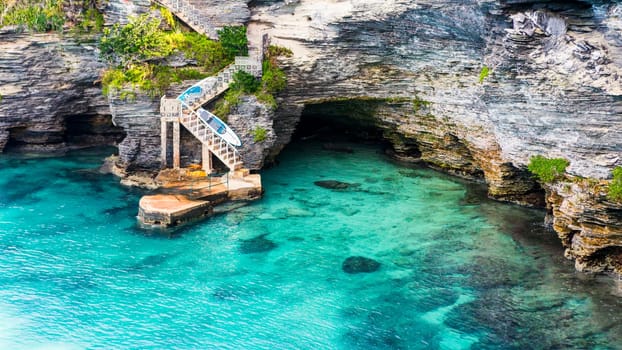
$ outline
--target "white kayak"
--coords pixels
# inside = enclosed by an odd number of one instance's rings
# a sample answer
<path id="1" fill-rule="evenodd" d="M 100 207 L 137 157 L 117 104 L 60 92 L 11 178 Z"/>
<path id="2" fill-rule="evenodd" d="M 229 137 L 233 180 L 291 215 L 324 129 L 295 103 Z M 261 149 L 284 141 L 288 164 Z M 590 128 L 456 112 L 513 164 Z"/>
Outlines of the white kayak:
<path id="1" fill-rule="evenodd" d="M 239 138 L 228 125 L 216 116 L 203 108 L 198 108 L 195 113 L 203 123 L 224 140 L 235 147 L 241 146 L 241 142 Z M 203 90 L 199 83 L 194 85 L 187 89 L 176 98 L 182 102 L 182 103 L 185 108 L 191 109 L 190 106 L 195 98 L 200 98 L 203 94 Z"/>
<path id="2" fill-rule="evenodd" d="M 237 147 L 241 146 L 241 142 L 237 135 L 233 132 L 226 123 L 221 120 L 216 116 L 203 108 L 199 108 L 196 112 L 199 117 L 203 122 L 206 125 L 211 129 L 218 135 L 230 144 Z"/>

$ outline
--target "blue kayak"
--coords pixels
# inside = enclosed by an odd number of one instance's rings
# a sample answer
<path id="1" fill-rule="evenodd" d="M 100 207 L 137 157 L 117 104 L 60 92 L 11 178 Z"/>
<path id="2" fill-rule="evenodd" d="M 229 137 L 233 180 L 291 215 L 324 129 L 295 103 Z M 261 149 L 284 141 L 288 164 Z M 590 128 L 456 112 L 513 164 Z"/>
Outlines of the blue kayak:
<path id="1" fill-rule="evenodd" d="M 202 89 L 200 86 L 194 85 L 183 92 L 178 98 L 180 100 L 185 103 L 189 103 L 187 101 L 189 98 L 198 97 L 202 95 Z"/>

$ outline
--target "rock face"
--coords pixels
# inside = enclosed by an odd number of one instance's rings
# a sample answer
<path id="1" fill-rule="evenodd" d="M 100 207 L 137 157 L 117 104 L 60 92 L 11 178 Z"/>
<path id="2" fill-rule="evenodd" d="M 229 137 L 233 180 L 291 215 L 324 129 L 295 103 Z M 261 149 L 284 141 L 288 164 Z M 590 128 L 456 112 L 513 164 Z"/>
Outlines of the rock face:
<path id="1" fill-rule="evenodd" d="M 242 146 L 238 149 L 245 167 L 249 169 L 256 170 L 263 168 L 265 159 L 267 158 L 276 141 L 277 136 L 273 128 L 274 115 L 274 111 L 257 101 L 256 96 L 245 96 L 241 98 L 241 103 L 233 109 L 231 114 L 227 118 L 227 123 L 236 133 L 242 142 Z M 265 130 L 265 137 L 258 137 Z"/>
<path id="2" fill-rule="evenodd" d="M 103 12 L 105 21 L 105 25 L 111 25 L 117 23 L 124 24 L 128 23 L 130 17 L 139 15 L 150 11 L 151 3 L 149 0 L 135 0 L 131 1 L 119 0 L 110 0 L 105 2 L 103 9 Z"/>
<path id="3" fill-rule="evenodd" d="M 216 0 L 190 0 L 189 2 L 196 7 L 199 11 L 203 11 L 206 18 L 217 28 L 221 28 L 224 26 L 228 26 L 243 25 L 247 23 L 250 17 L 250 10 L 248 6 L 249 0 L 230 0 L 226 1 Z"/>
<path id="4" fill-rule="evenodd" d="M 547 201 L 553 225 L 565 248 L 565 256 L 571 259 L 575 259 L 575 266 L 579 271 L 598 272 L 612 272 L 622 275 L 622 247 L 620 243 L 622 239 L 622 204 L 609 201 L 606 195 L 606 185 L 604 181 L 576 180 L 572 182 L 562 182 L 547 186 Z"/>
<path id="5" fill-rule="evenodd" d="M 124 137 L 124 131 L 111 125 L 108 104 L 96 82 L 104 65 L 99 62 L 92 46 L 75 42 L 70 39 L 53 34 L 36 34 L 20 33 L 11 28 L 2 28 L 0 32 L 0 130 L 0 151 L 6 148 L 40 152 L 61 151 L 76 147 L 110 144 L 114 144 Z"/>
<path id="6" fill-rule="evenodd" d="M 130 171 L 135 170 L 154 170 L 160 168 L 160 126 L 159 99 L 151 98 L 143 94 L 137 93 L 131 100 L 121 99 L 119 93 L 109 96 L 110 109 L 112 114 L 112 120 L 115 125 L 126 130 L 127 135 L 119 145 L 119 159 L 117 165 Z"/>
<path id="7" fill-rule="evenodd" d="M 563 194 L 558 187 L 550 188 L 546 197 L 540 187 L 525 170 L 530 156 L 563 157 L 570 161 L 569 174 L 599 179 L 609 178 L 612 167 L 622 164 L 622 6 L 621 2 L 503 1 L 368 1 L 301 0 L 280 2 L 258 2 L 253 11 L 250 28 L 262 28 L 268 32 L 273 43 L 293 49 L 294 57 L 280 61 L 288 70 L 288 87 L 280 97 L 274 127 L 278 138 L 272 156 L 289 142 L 301 117 L 312 118 L 306 111 L 348 99 L 345 103 L 376 100 L 371 122 L 391 142 L 397 155 L 406 158 L 417 158 L 455 175 L 486 180 L 492 198 L 541 207 L 546 199 L 558 221 L 555 227 L 569 249 L 568 257 L 578 258 L 578 267 L 585 266 L 584 259 L 618 256 L 622 245 L 621 230 L 616 221 L 617 204 L 592 198 L 575 186 L 573 195 Z M 605 240 L 586 240 L 594 232 L 609 232 Z M 566 230 L 578 233 L 568 242 Z M 360 118 L 359 111 L 351 111 L 349 118 Z M 562 221 L 575 222 L 563 226 Z"/>

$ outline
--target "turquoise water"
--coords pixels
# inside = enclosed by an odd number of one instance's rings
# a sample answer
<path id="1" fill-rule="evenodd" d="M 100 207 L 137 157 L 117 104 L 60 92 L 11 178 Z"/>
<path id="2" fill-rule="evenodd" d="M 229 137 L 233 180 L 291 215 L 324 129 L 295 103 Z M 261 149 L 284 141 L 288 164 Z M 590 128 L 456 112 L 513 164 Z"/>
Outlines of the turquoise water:
<path id="1" fill-rule="evenodd" d="M 556 237 L 542 227 L 543 212 L 487 201 L 481 189 L 427 169 L 409 168 L 388 161 L 375 147 L 357 146 L 353 155 L 323 151 L 318 143 L 293 144 L 284 152 L 279 166 L 263 173 L 266 195 L 263 200 L 203 222 L 164 232 L 138 228 L 135 217 L 140 192 L 121 187 L 115 178 L 98 174 L 96 170 L 106 152 L 82 152 L 59 158 L 0 157 L 0 349 L 164 348 L 210 349 L 622 349 L 622 303 L 613 281 L 576 274 L 571 263 L 564 260 Z M 342 270 L 342 261 L 351 256 L 365 256 L 381 263 L 379 270 L 370 273 L 348 274 Z M 348 189 L 332 190 L 314 185 L 318 180 L 336 180 L 353 184 Z"/>

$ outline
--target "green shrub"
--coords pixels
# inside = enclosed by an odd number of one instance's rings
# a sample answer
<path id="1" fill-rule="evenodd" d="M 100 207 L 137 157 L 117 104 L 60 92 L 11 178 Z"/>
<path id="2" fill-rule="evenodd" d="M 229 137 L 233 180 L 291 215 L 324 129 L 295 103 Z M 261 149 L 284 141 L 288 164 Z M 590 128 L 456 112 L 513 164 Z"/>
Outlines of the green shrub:
<path id="1" fill-rule="evenodd" d="M 202 66 L 208 75 L 212 75 L 221 70 L 233 61 L 233 58 L 226 55 L 221 42 L 211 40 L 201 34 L 194 32 L 182 33 L 176 32 L 169 34 L 168 38 L 172 46 L 184 53 L 187 58 L 196 60 L 198 65 Z"/>
<path id="2" fill-rule="evenodd" d="M 169 27 L 174 29 L 176 26 L 176 22 L 173 15 L 169 9 L 163 7 L 159 7 L 159 11 L 162 17 L 165 22 Z"/>
<path id="3" fill-rule="evenodd" d="M 117 68 L 109 69 L 105 71 L 102 77 L 102 92 L 107 96 L 111 90 L 140 90 L 152 97 L 156 97 L 163 94 L 172 83 L 178 83 L 184 80 L 193 79 L 201 79 L 205 77 L 205 74 L 195 69 L 187 68 L 175 68 L 167 66 L 146 64 L 134 65 L 127 69 Z"/>
<path id="4" fill-rule="evenodd" d="M 252 131 L 253 135 L 253 138 L 254 142 L 263 142 L 267 137 L 267 131 L 265 128 L 261 127 L 257 127 Z"/>
<path id="5" fill-rule="evenodd" d="M 259 89 L 260 85 L 260 81 L 254 76 L 244 71 L 239 71 L 235 72 L 233 76 L 233 81 L 230 85 L 230 89 L 234 90 L 238 90 L 247 93 L 255 93 Z"/>
<path id="6" fill-rule="evenodd" d="M 481 69 L 479 76 L 479 82 L 480 84 L 489 76 L 490 70 L 488 66 L 483 66 Z"/>
<path id="7" fill-rule="evenodd" d="M 608 197 L 610 200 L 619 202 L 622 201 L 622 167 L 616 166 L 612 172 L 613 178 L 608 187 Z"/>
<path id="8" fill-rule="evenodd" d="M 47 0 L 43 1 L 21 1 L 8 8 L 8 3 L 2 0 L 2 16 L 0 16 L 0 26 L 11 25 L 23 26 L 37 32 L 56 31 L 61 31 L 65 22 L 65 15 L 62 8 L 62 0 Z"/>
<path id="9" fill-rule="evenodd" d="M 226 26 L 217 31 L 219 38 L 219 40 L 227 57 L 232 59 L 236 56 L 248 56 L 248 40 L 246 34 L 246 27 L 242 26 Z"/>
<path id="10" fill-rule="evenodd" d="M 265 59 L 262 65 L 262 81 L 261 83 L 263 92 L 270 94 L 275 94 L 281 91 L 286 87 L 287 81 L 285 73 L 270 59 Z"/>
<path id="11" fill-rule="evenodd" d="M 291 57 L 293 56 L 293 52 L 288 48 L 283 47 L 274 45 L 270 45 L 268 48 L 267 56 L 270 57 L 277 57 L 282 56 L 287 57 Z"/>
<path id="12" fill-rule="evenodd" d="M 283 70 L 278 67 L 276 58 L 279 56 L 291 57 L 292 53 L 291 49 L 270 45 L 267 51 L 266 57 L 262 63 L 262 70 L 261 89 L 255 93 L 257 99 L 273 109 L 277 109 L 277 103 L 274 95 L 283 90 L 287 84 L 287 78 Z"/>
<path id="13" fill-rule="evenodd" d="M 111 63 L 125 66 L 144 61 L 148 59 L 167 56 L 172 53 L 173 48 L 163 31 L 159 29 L 160 23 L 160 19 L 150 17 L 147 13 L 136 17 L 131 18 L 129 23 L 123 26 L 116 24 L 110 28 L 106 28 L 100 41 L 99 46 L 102 57 Z"/>
<path id="14" fill-rule="evenodd" d="M 566 159 L 560 158 L 554 158 L 550 159 L 539 155 L 531 157 L 528 167 L 528 170 L 535 175 L 541 182 L 546 183 L 550 183 L 559 179 L 562 178 L 566 168 L 568 167 L 569 163 Z"/>
<path id="15" fill-rule="evenodd" d="M 227 91 L 222 99 L 218 100 L 213 111 L 214 114 L 225 121 L 227 116 L 231 113 L 231 109 L 235 106 L 239 105 L 242 92 L 239 90 L 231 90 L 231 89 Z"/>
<path id="16" fill-rule="evenodd" d="M 84 12 L 80 21 L 77 25 L 77 28 L 80 33 L 100 33 L 104 25 L 104 15 L 95 8 L 87 8 Z"/>
<path id="17" fill-rule="evenodd" d="M 277 103 L 275 97 L 271 94 L 262 91 L 258 91 L 255 95 L 260 102 L 261 102 L 273 110 L 277 108 Z"/>

